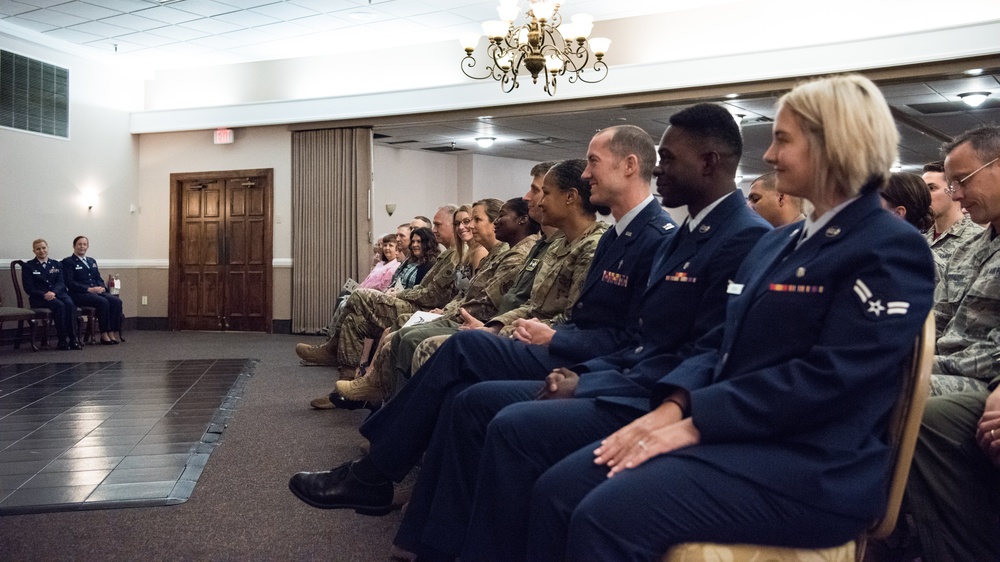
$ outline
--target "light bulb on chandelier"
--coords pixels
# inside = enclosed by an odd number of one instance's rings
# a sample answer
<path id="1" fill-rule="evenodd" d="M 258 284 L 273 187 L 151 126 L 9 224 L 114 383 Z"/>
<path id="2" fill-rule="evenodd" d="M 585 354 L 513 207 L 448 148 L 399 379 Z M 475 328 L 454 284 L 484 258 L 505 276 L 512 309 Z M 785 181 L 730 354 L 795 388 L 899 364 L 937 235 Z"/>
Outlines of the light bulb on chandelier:
<path id="1" fill-rule="evenodd" d="M 557 77 L 568 75 L 567 82 L 595 83 L 601 81 L 608 75 L 608 67 L 603 58 L 612 41 L 606 38 L 589 38 L 593 25 L 593 18 L 585 14 L 574 15 L 569 23 L 563 24 L 559 1 L 545 0 L 532 0 L 526 15 L 528 21 L 521 25 L 514 25 L 521 7 L 519 0 L 501 0 L 497 9 L 500 19 L 483 22 L 482 27 L 488 42 L 485 75 L 474 75 L 469 71 L 476 68 L 477 60 L 473 55 L 482 36 L 463 34 L 459 41 L 467 54 L 462 61 L 462 72 L 474 80 L 492 78 L 500 83 L 502 90 L 509 93 L 519 86 L 518 74 L 525 70 L 531 75 L 533 83 L 537 83 L 539 76 L 543 76 L 543 90 L 551 96 L 555 94 Z"/>

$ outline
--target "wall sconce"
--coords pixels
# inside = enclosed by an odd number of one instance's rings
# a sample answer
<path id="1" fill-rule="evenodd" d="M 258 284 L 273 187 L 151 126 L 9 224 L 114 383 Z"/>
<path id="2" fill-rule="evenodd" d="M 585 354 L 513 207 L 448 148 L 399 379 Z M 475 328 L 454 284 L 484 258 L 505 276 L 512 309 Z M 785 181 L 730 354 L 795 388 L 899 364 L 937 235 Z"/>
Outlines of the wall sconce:
<path id="1" fill-rule="evenodd" d="M 87 208 L 88 211 L 92 211 L 93 207 L 97 204 L 98 200 L 98 195 L 94 192 L 84 192 L 81 198 L 83 203 Z"/>
<path id="2" fill-rule="evenodd" d="M 392 216 L 396 210 L 397 206 L 396 204 L 392 203 L 388 203 L 384 206 L 389 216 Z"/>

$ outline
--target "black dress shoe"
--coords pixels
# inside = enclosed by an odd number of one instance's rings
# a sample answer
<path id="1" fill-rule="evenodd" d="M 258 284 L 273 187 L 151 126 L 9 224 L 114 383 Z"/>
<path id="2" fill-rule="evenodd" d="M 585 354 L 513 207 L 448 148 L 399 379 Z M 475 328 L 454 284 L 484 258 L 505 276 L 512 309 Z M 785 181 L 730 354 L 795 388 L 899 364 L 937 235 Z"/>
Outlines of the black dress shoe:
<path id="1" fill-rule="evenodd" d="M 57 346 L 58 351 L 59 350 L 70 350 L 71 346 L 68 342 L 64 341 L 60 341 Z"/>
<path id="2" fill-rule="evenodd" d="M 303 472 L 295 474 L 289 481 L 289 488 L 299 499 L 313 507 L 324 509 L 354 509 L 358 514 L 379 516 L 388 514 L 392 510 L 393 486 L 392 482 L 369 484 L 357 479 L 352 470 L 352 463 L 348 462 L 329 471 L 319 472 Z"/>
<path id="3" fill-rule="evenodd" d="M 79 341 L 69 344 L 69 348 L 73 350 L 83 350 L 83 346 Z"/>
<path id="4" fill-rule="evenodd" d="M 108 339 L 110 340 L 101 340 L 100 343 L 102 345 L 113 345 L 117 343 L 116 341 L 112 340 Z"/>
<path id="5" fill-rule="evenodd" d="M 329 395 L 330 404 L 331 402 L 334 408 L 339 409 L 347 410 L 368 409 L 374 411 L 378 409 L 381 405 L 380 403 L 377 404 L 372 402 L 355 400 L 345 398 L 338 393 L 334 392 Z"/>

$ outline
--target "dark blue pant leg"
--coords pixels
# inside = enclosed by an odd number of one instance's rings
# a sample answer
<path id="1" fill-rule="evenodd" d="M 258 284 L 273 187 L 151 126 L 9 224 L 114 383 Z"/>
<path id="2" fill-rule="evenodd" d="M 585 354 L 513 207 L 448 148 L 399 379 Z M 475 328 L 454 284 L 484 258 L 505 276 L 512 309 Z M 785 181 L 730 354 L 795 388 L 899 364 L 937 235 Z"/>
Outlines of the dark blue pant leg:
<path id="1" fill-rule="evenodd" d="M 550 467 L 585 444 L 605 437 L 643 413 L 636 410 L 589 399 L 564 399 L 516 403 L 503 409 L 489 424 L 481 455 L 471 517 L 461 558 L 465 562 L 484 561 L 511 562 L 524 559 L 529 535 L 528 522 L 531 492 L 537 479 Z"/>
<path id="2" fill-rule="evenodd" d="M 76 294 L 72 295 L 72 300 L 77 307 L 93 307 L 95 310 L 99 327 L 102 332 L 110 331 L 109 324 L 109 301 L 102 295 L 87 292 L 89 293 Z"/>
<path id="3" fill-rule="evenodd" d="M 108 302 L 108 323 L 100 326 L 108 326 L 104 331 L 116 332 L 120 331 L 123 317 L 123 304 L 119 296 L 104 293 L 102 296 Z"/>
<path id="4" fill-rule="evenodd" d="M 533 400 L 544 385 L 542 381 L 488 381 L 475 384 L 459 393 L 453 401 L 447 425 L 439 424 L 423 459 L 419 476 L 394 541 L 396 545 L 419 555 L 429 546 L 436 552 L 458 556 L 468 525 L 481 449 L 488 425 L 496 413 L 509 404 Z"/>
<path id="5" fill-rule="evenodd" d="M 829 513 L 795 501 L 727 473 L 715 465 L 679 453 L 658 456 L 637 467 L 607 478 L 607 468 L 593 464 L 593 450 L 600 442 L 594 442 L 567 457 L 547 471 L 532 490 L 528 561 L 570 560 L 659 561 L 671 546 L 686 542 L 747 543 L 810 548 L 842 544 L 854 538 L 866 525 L 865 521 Z M 743 445 L 726 444 L 705 446 L 731 447 L 735 456 Z"/>
<path id="6" fill-rule="evenodd" d="M 52 300 L 38 299 L 32 298 L 28 301 L 32 308 L 48 308 L 51 312 L 51 319 L 55 326 L 57 337 L 60 342 L 72 341 L 76 341 L 76 328 L 77 308 L 68 295 L 67 293 Z"/>
<path id="7" fill-rule="evenodd" d="M 401 390 L 378 411 L 362 424 L 360 431 L 371 443 L 369 458 L 382 473 L 399 482 L 420 459 L 429 443 L 440 412 L 450 406 L 450 401 L 458 391 L 478 382 L 488 380 L 541 380 L 560 362 L 545 353 L 530 352 L 526 344 L 478 330 L 468 330 L 456 334 L 447 340 Z"/>

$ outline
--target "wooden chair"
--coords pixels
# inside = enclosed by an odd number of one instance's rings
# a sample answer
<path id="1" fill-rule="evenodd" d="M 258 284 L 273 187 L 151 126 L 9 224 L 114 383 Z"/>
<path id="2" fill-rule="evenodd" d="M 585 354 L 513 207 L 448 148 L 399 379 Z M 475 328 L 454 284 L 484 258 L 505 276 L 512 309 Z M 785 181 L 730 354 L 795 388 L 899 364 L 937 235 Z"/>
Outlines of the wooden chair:
<path id="1" fill-rule="evenodd" d="M 35 321 L 36 315 L 33 310 L 17 307 L 9 307 L 3 306 L 2 297 L 0 295 L 0 332 L 4 322 L 13 321 L 19 322 L 14 342 L 14 348 L 19 349 L 21 340 L 23 333 L 24 323 L 27 322 L 31 328 L 31 343 L 32 351 L 37 351 L 38 349 L 35 345 L 35 332 L 36 326 Z"/>
<path id="2" fill-rule="evenodd" d="M 702 562 L 721 560 L 732 562 L 800 562 L 816 560 L 846 562 L 863 560 L 867 540 L 884 539 L 892 532 L 896 525 L 925 405 L 929 393 L 931 367 L 933 362 L 935 341 L 934 314 L 930 314 L 916 340 L 911 360 L 903 371 L 904 381 L 902 390 L 893 410 L 890 425 L 891 444 L 894 450 L 894 461 L 890 474 L 889 497 L 884 515 L 856 540 L 839 546 L 825 549 L 801 549 L 743 544 L 686 543 L 670 548 L 662 562 Z"/>

